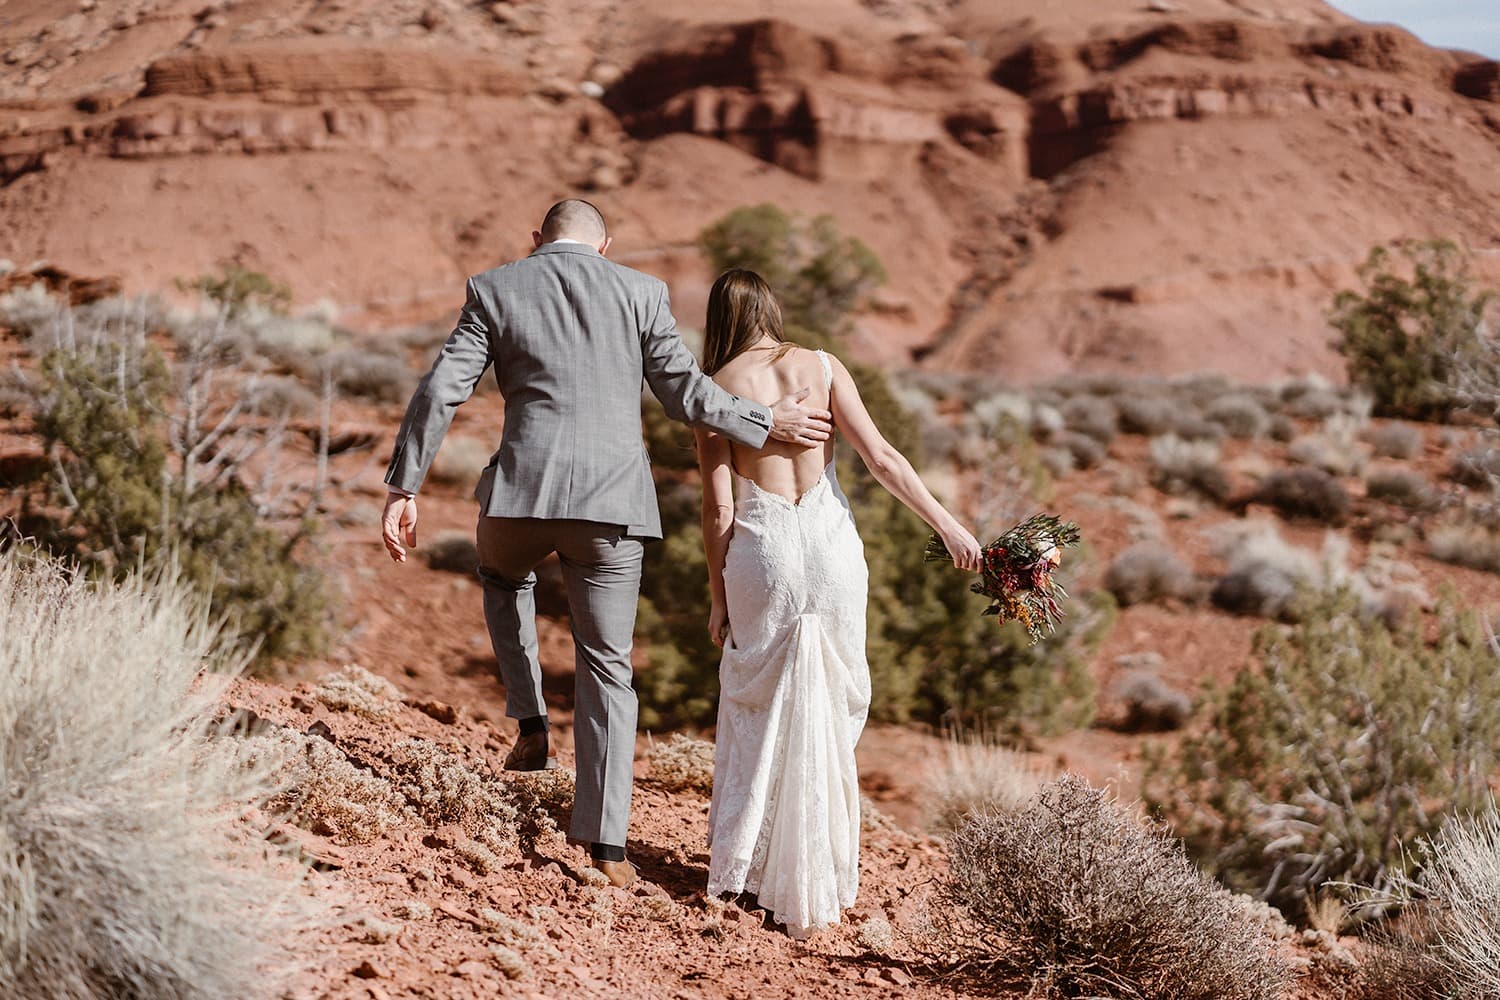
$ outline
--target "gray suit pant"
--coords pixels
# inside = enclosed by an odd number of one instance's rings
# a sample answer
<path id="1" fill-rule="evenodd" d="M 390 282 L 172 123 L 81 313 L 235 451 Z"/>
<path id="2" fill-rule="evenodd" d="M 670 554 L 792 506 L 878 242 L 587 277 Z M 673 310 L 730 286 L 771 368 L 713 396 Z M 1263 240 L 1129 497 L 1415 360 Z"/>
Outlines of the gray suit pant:
<path id="1" fill-rule="evenodd" d="M 632 685 L 631 653 L 643 557 L 643 541 L 625 535 L 622 526 L 575 520 L 480 516 L 477 529 L 479 573 L 484 589 L 484 613 L 507 696 L 507 716 L 518 719 L 545 715 L 535 626 L 534 569 L 552 551 L 558 553 L 567 592 L 575 650 L 575 743 L 577 786 L 569 835 L 580 841 L 623 846 L 627 842 L 638 704 Z"/>

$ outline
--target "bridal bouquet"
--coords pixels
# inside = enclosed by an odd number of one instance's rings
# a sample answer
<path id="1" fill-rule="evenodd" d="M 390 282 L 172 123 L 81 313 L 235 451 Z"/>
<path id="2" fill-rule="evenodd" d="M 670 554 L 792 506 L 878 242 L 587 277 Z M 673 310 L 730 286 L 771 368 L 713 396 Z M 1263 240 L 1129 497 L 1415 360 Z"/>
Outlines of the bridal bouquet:
<path id="1" fill-rule="evenodd" d="M 1048 514 L 1036 514 L 1007 531 L 983 548 L 981 577 L 970 589 L 993 600 L 983 614 L 999 616 L 1002 623 L 1014 620 L 1022 623 L 1033 643 L 1054 632 L 1064 613 L 1059 602 L 1069 595 L 1053 577 L 1061 548 L 1077 545 L 1081 537 L 1077 525 Z M 951 556 L 939 536 L 933 534 L 924 553 L 927 561 L 951 560 Z"/>

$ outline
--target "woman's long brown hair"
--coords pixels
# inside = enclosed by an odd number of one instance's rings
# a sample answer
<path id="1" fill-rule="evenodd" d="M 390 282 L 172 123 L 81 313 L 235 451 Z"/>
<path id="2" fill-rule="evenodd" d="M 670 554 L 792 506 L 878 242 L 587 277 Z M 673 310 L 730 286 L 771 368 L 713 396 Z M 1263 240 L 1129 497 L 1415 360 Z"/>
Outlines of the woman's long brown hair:
<path id="1" fill-rule="evenodd" d="M 781 309 L 768 284 L 754 271 L 735 267 L 722 273 L 712 287 L 708 302 L 702 370 L 711 376 L 766 335 L 781 345 L 772 356 L 772 361 L 793 347 L 784 340 Z"/>

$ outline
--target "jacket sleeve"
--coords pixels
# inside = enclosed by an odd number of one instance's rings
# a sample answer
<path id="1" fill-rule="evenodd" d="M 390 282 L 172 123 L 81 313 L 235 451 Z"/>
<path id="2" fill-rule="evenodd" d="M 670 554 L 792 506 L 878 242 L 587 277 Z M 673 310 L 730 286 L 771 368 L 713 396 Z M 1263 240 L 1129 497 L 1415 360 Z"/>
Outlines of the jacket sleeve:
<path id="1" fill-rule="evenodd" d="M 397 439 L 385 480 L 389 487 L 414 493 L 419 489 L 448 429 L 457 407 L 468 400 L 491 362 L 489 325 L 484 307 L 470 278 L 466 287 L 466 301 L 456 326 L 444 344 L 428 373 L 423 377 L 409 403 Z"/>
<path id="2" fill-rule="evenodd" d="M 702 373 L 696 360 L 678 336 L 670 307 L 666 285 L 661 283 L 651 320 L 642 332 L 643 371 L 650 389 L 672 419 L 718 432 L 747 447 L 759 448 L 764 445 L 773 424 L 769 407 L 732 395 Z"/>

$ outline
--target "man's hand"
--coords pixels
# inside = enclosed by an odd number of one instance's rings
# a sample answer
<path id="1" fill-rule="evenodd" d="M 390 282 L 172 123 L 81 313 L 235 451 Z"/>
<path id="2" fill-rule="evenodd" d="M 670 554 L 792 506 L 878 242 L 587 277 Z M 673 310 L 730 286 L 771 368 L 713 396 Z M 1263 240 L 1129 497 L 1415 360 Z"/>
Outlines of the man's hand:
<path id="1" fill-rule="evenodd" d="M 982 569 L 982 549 L 976 538 L 966 529 L 957 524 L 942 534 L 942 540 L 953 560 L 954 566 L 961 570 L 976 572 Z"/>
<path id="2" fill-rule="evenodd" d="M 805 407 L 801 404 L 810 394 L 810 387 L 804 387 L 800 391 L 784 396 L 771 408 L 773 425 L 769 433 L 771 437 L 784 442 L 806 446 L 813 446 L 829 440 L 832 432 L 832 415 L 828 410 Z"/>
<path id="3" fill-rule="evenodd" d="M 397 562 L 406 562 L 406 546 L 416 547 L 416 528 L 418 517 L 415 498 L 392 492 L 387 497 L 382 518 L 382 534 L 384 543 L 392 559 Z"/>

